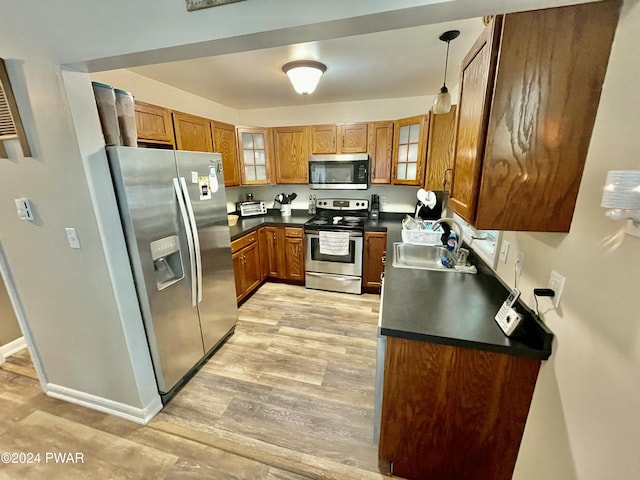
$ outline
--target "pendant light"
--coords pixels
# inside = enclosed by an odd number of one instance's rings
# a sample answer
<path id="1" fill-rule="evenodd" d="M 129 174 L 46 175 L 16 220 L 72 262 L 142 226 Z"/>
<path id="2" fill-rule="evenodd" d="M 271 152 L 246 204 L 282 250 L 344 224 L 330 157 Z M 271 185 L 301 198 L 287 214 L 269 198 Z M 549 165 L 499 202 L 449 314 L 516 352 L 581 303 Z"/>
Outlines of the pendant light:
<path id="1" fill-rule="evenodd" d="M 443 86 L 441 87 L 440 92 L 435 99 L 432 111 L 436 114 L 448 113 L 451 108 L 451 96 L 446 86 L 447 68 L 448 64 L 449 42 L 455 39 L 460 35 L 460 30 L 451 30 L 443 33 L 438 39 L 447 43 L 447 47 L 445 65 Z"/>
<path id="2" fill-rule="evenodd" d="M 286 63 L 281 70 L 288 76 L 296 92 L 304 95 L 313 93 L 317 86 L 320 78 L 327 69 L 326 65 L 316 61 L 304 60 Z"/>

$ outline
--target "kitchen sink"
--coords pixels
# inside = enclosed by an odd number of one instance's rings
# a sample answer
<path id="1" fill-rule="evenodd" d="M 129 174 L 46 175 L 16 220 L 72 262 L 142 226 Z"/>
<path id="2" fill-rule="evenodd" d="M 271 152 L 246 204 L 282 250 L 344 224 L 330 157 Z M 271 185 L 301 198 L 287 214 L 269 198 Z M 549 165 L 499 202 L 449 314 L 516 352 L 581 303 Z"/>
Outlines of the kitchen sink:
<path id="1" fill-rule="evenodd" d="M 446 272 L 465 273 L 475 273 L 475 268 L 468 265 L 456 270 L 456 264 L 455 255 L 444 246 L 417 245 L 398 242 L 394 242 L 393 258 L 392 267 L 402 268 L 417 269 Z M 442 256 L 446 259 L 452 268 L 448 268 L 443 265 Z"/>

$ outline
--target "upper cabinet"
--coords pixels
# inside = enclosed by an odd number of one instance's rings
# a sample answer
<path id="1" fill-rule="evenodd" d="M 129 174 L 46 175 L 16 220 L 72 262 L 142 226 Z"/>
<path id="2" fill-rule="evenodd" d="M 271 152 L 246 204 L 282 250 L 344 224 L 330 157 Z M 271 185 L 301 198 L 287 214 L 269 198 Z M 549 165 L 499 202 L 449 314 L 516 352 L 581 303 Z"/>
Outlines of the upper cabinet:
<path id="1" fill-rule="evenodd" d="M 276 183 L 289 184 L 308 184 L 308 158 L 310 150 L 310 145 L 311 127 L 305 126 L 297 126 L 295 127 L 277 127 L 272 129 L 275 155 L 276 179 Z"/>
<path id="2" fill-rule="evenodd" d="M 163 145 L 175 147 L 174 133 L 171 113 L 169 109 L 135 100 L 135 115 L 138 139 L 139 144 Z"/>
<path id="3" fill-rule="evenodd" d="M 179 150 L 197 151 L 204 152 L 213 152 L 212 132 L 209 119 L 199 117 L 179 112 L 172 112 L 173 122 L 175 131 L 176 145 Z"/>
<path id="4" fill-rule="evenodd" d="M 463 61 L 460 80 L 454 174 L 450 203 L 456 212 L 479 229 L 568 232 L 571 222 L 620 8 L 620 0 L 599 2 L 511 14 L 493 20 Z"/>
<path id="5" fill-rule="evenodd" d="M 237 127 L 237 148 L 240 161 L 241 183 L 245 185 L 266 184 L 270 183 L 269 167 L 270 155 L 270 140 L 269 129 L 262 128 Z"/>
<path id="6" fill-rule="evenodd" d="M 338 153 L 367 153 L 368 139 L 367 133 L 368 127 L 368 123 L 352 123 L 339 125 L 339 129 L 340 133 L 338 139 Z"/>
<path id="7" fill-rule="evenodd" d="M 327 125 L 315 125 L 311 127 L 311 137 L 312 141 L 311 152 L 313 154 L 336 154 L 338 150 L 338 125 L 332 124 Z"/>
<path id="8" fill-rule="evenodd" d="M 425 180 L 425 189 L 430 190 L 442 190 L 444 178 L 447 170 L 453 168 L 453 160 L 455 148 L 455 131 L 456 105 L 452 105 L 450 112 L 445 114 L 431 114 L 430 117 L 427 150 L 427 160 Z M 450 180 L 450 175 L 446 178 Z"/>
<path id="9" fill-rule="evenodd" d="M 404 185 L 422 186 L 424 181 L 424 174 L 426 158 L 426 141 L 428 130 L 428 123 L 429 117 L 425 115 L 396 120 L 394 126 L 393 159 L 393 183 Z"/>
<path id="10" fill-rule="evenodd" d="M 337 154 L 360 153 L 367 153 L 368 141 L 367 130 L 368 132 L 368 123 L 352 123 L 346 124 L 315 125 L 311 127 L 311 154 Z"/>
<path id="11" fill-rule="evenodd" d="M 223 172 L 225 186 L 235 186 L 240 185 L 240 174 L 238 160 L 238 155 L 236 145 L 236 131 L 234 125 L 224 123 L 216 121 L 210 121 L 211 127 L 214 151 L 221 153 L 222 158 Z"/>
<path id="12" fill-rule="evenodd" d="M 381 122 L 373 122 L 368 125 L 368 150 L 371 160 L 371 184 L 390 184 L 393 160 L 393 143 L 394 121 L 383 121 Z"/>

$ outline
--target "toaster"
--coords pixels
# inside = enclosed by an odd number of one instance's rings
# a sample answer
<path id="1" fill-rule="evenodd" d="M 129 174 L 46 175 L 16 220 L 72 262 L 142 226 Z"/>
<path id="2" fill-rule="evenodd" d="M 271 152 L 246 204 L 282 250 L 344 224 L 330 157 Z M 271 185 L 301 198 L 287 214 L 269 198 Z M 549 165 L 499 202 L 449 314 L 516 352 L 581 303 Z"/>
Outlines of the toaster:
<path id="1" fill-rule="evenodd" d="M 244 201 L 236 203 L 236 208 L 240 216 L 243 217 L 261 215 L 265 215 L 267 212 L 266 204 L 262 201 Z"/>

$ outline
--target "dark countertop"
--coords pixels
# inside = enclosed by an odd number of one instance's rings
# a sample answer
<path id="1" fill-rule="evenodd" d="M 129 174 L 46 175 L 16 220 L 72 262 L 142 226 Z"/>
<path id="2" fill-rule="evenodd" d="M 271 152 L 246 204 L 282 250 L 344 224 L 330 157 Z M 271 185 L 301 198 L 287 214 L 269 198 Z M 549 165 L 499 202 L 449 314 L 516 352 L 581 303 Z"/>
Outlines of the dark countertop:
<path id="1" fill-rule="evenodd" d="M 523 304 L 517 304 L 518 311 L 524 315 L 523 332 L 516 337 L 505 337 L 493 318 L 508 294 L 508 290 L 491 270 L 471 252 L 471 263 L 477 266 L 478 274 L 446 273 L 393 267 L 393 243 L 401 240 L 401 220 L 405 214 L 382 214 L 380 220 L 369 220 L 365 226 L 366 231 L 387 232 L 387 251 L 380 331 L 382 335 L 541 359 L 547 359 L 550 355 L 553 335 L 541 321 Z M 313 216 L 302 210 L 292 211 L 292 216 L 284 217 L 276 210 L 269 210 L 268 215 L 240 218 L 236 226 L 230 227 L 232 241 L 265 225 L 300 227 Z"/>
<path id="2" fill-rule="evenodd" d="M 278 210 L 273 209 L 269 209 L 267 215 L 244 217 L 240 217 L 236 225 L 230 227 L 231 242 L 237 239 L 244 235 L 256 230 L 262 226 L 281 226 L 300 227 L 314 215 L 309 214 L 304 210 L 293 210 L 290 216 L 283 217 Z"/>
<path id="3" fill-rule="evenodd" d="M 524 317 L 522 332 L 513 337 L 506 337 L 493 318 L 508 295 L 508 290 L 491 270 L 475 255 L 471 254 L 471 263 L 478 268 L 478 274 L 468 274 L 400 268 L 393 267 L 393 243 L 401 240 L 401 225 L 397 220 L 387 231 L 387 261 L 385 267 L 384 288 L 380 331 L 382 335 L 436 343 L 541 359 L 547 359 L 550 355 L 553 335 L 548 329 L 525 305 L 518 303 L 516 308 Z"/>

